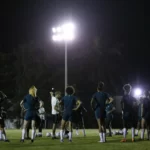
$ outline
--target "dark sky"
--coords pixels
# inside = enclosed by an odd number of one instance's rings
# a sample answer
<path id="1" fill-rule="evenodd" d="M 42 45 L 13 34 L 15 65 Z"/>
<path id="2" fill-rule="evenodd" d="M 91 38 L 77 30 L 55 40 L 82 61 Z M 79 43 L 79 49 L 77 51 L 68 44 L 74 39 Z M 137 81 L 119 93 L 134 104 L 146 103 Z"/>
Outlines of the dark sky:
<path id="1" fill-rule="evenodd" d="M 78 30 L 77 36 L 78 36 L 75 44 L 79 46 L 88 45 L 87 43 L 95 36 L 100 36 L 105 38 L 105 41 L 116 41 L 124 43 L 124 54 L 131 64 L 139 76 L 143 78 L 146 77 L 146 81 L 150 81 L 149 78 L 150 73 L 149 72 L 150 61 L 149 60 L 149 26 L 146 27 L 146 21 L 149 17 L 149 13 L 146 12 L 146 8 L 144 4 L 144 0 L 139 1 L 137 0 L 5 0 L 0 4 L 1 9 L 0 40 L 0 49 L 3 51 L 10 51 L 19 44 L 26 43 L 30 41 L 34 41 L 42 43 L 44 45 L 50 43 L 51 29 L 53 26 L 64 20 L 72 19 L 76 23 Z"/>

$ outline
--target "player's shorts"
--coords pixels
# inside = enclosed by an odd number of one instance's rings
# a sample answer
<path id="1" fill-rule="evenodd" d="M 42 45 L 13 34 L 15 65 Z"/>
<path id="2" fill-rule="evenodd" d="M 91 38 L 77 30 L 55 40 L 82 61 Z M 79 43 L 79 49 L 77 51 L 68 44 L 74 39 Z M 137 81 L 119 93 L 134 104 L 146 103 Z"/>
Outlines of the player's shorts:
<path id="1" fill-rule="evenodd" d="M 96 119 L 105 119 L 106 115 L 106 113 L 105 109 L 101 109 L 99 106 L 97 109 L 96 107 L 95 114 Z"/>
<path id="2" fill-rule="evenodd" d="M 113 119 L 113 114 L 109 114 L 111 115 L 106 115 L 106 116 L 105 120 L 109 122 L 111 122 Z"/>
<path id="3" fill-rule="evenodd" d="M 123 121 L 124 127 L 126 127 L 130 125 L 132 127 L 136 127 L 138 120 L 137 114 L 136 116 L 134 112 L 124 112 L 123 115 Z"/>
<path id="4" fill-rule="evenodd" d="M 72 115 L 73 116 L 72 119 L 73 124 L 74 123 L 78 123 L 82 122 L 82 119 L 83 115 L 79 112 L 74 111 Z"/>
<path id="5" fill-rule="evenodd" d="M 52 118 L 53 124 L 57 124 L 59 120 L 59 114 L 52 114 Z"/>
<path id="6" fill-rule="evenodd" d="M 0 127 L 3 128 L 5 127 L 4 119 L 2 118 L 0 118 Z"/>
<path id="7" fill-rule="evenodd" d="M 24 118 L 24 120 L 28 121 L 35 120 L 37 119 L 37 115 L 36 111 L 28 111 L 30 110 L 26 111 Z"/>
<path id="8" fill-rule="evenodd" d="M 64 112 L 62 118 L 63 120 L 67 121 L 71 121 L 72 123 L 72 113 Z"/>
<path id="9" fill-rule="evenodd" d="M 150 122 L 150 112 L 146 112 L 143 118 L 148 122 Z"/>
<path id="10" fill-rule="evenodd" d="M 142 118 L 142 116 L 138 116 L 138 122 L 141 122 Z"/>

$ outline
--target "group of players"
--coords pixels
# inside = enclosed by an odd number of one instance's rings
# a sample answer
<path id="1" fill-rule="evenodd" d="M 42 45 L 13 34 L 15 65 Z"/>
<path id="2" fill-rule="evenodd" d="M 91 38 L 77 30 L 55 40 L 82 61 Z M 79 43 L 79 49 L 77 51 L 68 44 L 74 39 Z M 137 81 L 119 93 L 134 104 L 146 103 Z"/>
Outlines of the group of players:
<path id="1" fill-rule="evenodd" d="M 145 91 L 144 95 L 140 99 L 139 105 L 134 97 L 132 97 L 131 92 L 132 88 L 130 84 L 127 84 L 123 86 L 124 94 L 121 101 L 122 116 L 123 124 L 123 140 L 122 138 L 121 142 L 126 142 L 127 129 L 128 129 L 130 125 L 131 129 L 132 137 L 132 142 L 136 141 L 135 140 L 135 129 L 137 126 L 138 123 L 138 129 L 139 129 L 141 125 L 141 138 L 139 139 L 143 140 L 144 138 L 144 133 L 146 126 L 147 128 L 147 139 L 150 140 L 150 101 L 149 92 L 147 91 Z M 97 121 L 99 129 L 100 142 L 106 142 L 106 122 L 105 120 L 110 123 L 112 119 L 112 110 L 113 112 L 115 108 L 113 108 L 112 104 L 113 100 L 109 95 L 108 93 L 103 92 L 104 84 L 105 83 L 101 82 L 98 84 L 97 91 L 93 96 L 91 101 L 91 105 L 93 109 L 95 112 L 95 114 Z M 111 134 L 111 128 L 109 128 L 109 134 Z M 109 112 L 109 108 L 111 109 Z"/>
<path id="2" fill-rule="evenodd" d="M 135 140 L 135 129 L 138 123 L 138 128 L 139 130 L 141 125 L 141 140 L 145 139 L 144 138 L 144 133 L 147 126 L 147 139 L 150 140 L 150 101 L 149 92 L 145 90 L 144 96 L 140 98 L 140 102 L 138 105 L 136 100 L 131 95 L 132 86 L 128 84 L 123 86 L 124 93 L 123 97 L 121 101 L 122 116 L 123 124 L 123 138 L 120 142 L 126 142 L 127 129 L 128 129 L 130 124 L 132 136 L 132 142 L 136 141 Z M 56 128 L 61 115 L 60 138 L 60 142 L 64 142 L 64 133 L 67 128 L 69 142 L 72 142 L 72 122 L 74 122 L 75 115 L 78 110 L 82 108 L 82 102 L 75 95 L 75 89 L 71 86 L 66 87 L 66 95 L 62 99 L 61 92 L 58 91 L 54 93 L 50 91 L 51 97 L 52 117 L 53 122 L 52 133 L 52 139 L 56 139 Z M 112 133 L 111 128 L 111 122 L 113 118 L 113 112 L 115 108 L 113 105 L 113 99 L 108 93 L 104 92 L 104 83 L 99 81 L 96 93 L 92 97 L 91 102 L 91 106 L 95 114 L 95 117 L 97 121 L 99 133 L 100 141 L 98 141 L 102 143 L 106 142 L 106 126 L 109 130 L 109 137 Z M 22 130 L 22 136 L 20 142 L 24 142 L 29 123 L 31 123 L 32 132 L 31 133 L 31 142 L 34 142 L 36 129 L 37 125 L 37 110 L 38 108 L 40 119 L 40 124 L 39 131 L 42 135 L 42 126 L 43 124 L 45 111 L 43 105 L 45 104 L 37 96 L 37 90 L 35 86 L 32 86 L 29 90 L 29 94 L 25 96 L 21 102 L 21 106 L 24 111 L 24 118 Z M 0 139 L 2 132 L 4 135 L 4 128 L 2 128 L 2 123 L 0 120 Z M 85 137 L 84 122 L 83 124 L 83 132 Z M 5 139 L 6 141 L 6 136 Z"/>

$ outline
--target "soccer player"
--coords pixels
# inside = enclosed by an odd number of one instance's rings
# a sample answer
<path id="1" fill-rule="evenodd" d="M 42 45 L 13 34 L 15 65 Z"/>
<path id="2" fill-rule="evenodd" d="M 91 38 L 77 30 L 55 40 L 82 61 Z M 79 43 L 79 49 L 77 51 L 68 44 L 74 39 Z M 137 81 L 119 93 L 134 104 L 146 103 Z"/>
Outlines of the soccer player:
<path id="1" fill-rule="evenodd" d="M 1 91 L 0 92 L 0 141 L 3 140 L 5 142 L 9 142 L 8 138 L 7 140 L 5 129 L 4 130 L 5 125 L 4 121 L 6 117 L 6 112 L 2 106 L 2 103 L 6 100 L 7 96 Z"/>
<path id="2" fill-rule="evenodd" d="M 51 96 L 51 100 L 52 114 L 53 125 L 52 130 L 52 139 L 56 139 L 56 133 L 55 135 L 56 129 L 56 127 L 59 120 L 58 121 L 59 117 L 59 110 L 60 112 L 59 105 L 59 100 L 61 97 L 61 92 L 59 91 L 54 92 L 56 93 L 50 92 Z M 54 95 L 55 93 L 55 97 Z"/>
<path id="3" fill-rule="evenodd" d="M 23 103 L 20 103 L 21 109 L 21 115 L 20 113 L 21 121 L 21 127 L 23 127 L 23 123 L 26 111 L 26 110 L 23 105 Z M 29 122 L 29 125 L 28 123 L 25 135 L 25 139 L 30 140 L 31 138 L 29 136 L 29 131 L 31 127 L 31 122 Z M 23 100 L 22 99 L 22 101 L 23 101 Z"/>
<path id="4" fill-rule="evenodd" d="M 112 102 L 109 102 L 106 106 L 106 120 L 105 118 L 106 128 L 110 129 L 109 130 L 109 136 L 112 136 L 112 130 L 111 132 L 112 126 L 111 125 L 113 118 L 113 113 L 115 110 L 115 108 Z"/>
<path id="5" fill-rule="evenodd" d="M 91 100 L 91 106 L 95 113 L 95 115 L 98 125 L 100 140 L 99 142 L 104 143 L 102 142 L 106 142 L 106 131 L 105 122 L 106 110 L 105 112 L 106 108 L 106 105 L 108 101 L 113 101 L 113 100 L 107 93 L 103 92 L 104 87 L 104 83 L 102 82 L 101 82 L 98 84 L 97 91 L 93 96 Z M 95 107 L 94 105 L 95 103 Z"/>
<path id="6" fill-rule="evenodd" d="M 73 118 L 72 122 L 75 124 L 76 128 L 76 135 L 79 135 L 78 130 L 80 125 L 81 127 L 82 125 L 83 136 L 85 137 L 86 136 L 84 122 L 84 118 L 83 113 L 88 111 L 83 107 L 83 103 L 82 103 L 79 108 L 78 110 L 73 113 Z"/>
<path id="7" fill-rule="evenodd" d="M 31 121 L 32 133 L 31 137 L 31 141 L 32 143 L 34 142 L 35 134 L 35 125 L 36 121 L 35 123 L 36 117 L 36 108 L 37 102 L 40 106 L 41 108 L 43 104 L 43 102 L 36 97 L 37 90 L 35 86 L 32 86 L 29 90 L 29 94 L 27 94 L 24 98 L 24 100 L 20 103 L 23 104 L 25 109 L 26 109 L 26 113 L 24 119 L 23 127 L 22 132 L 22 137 L 20 141 L 20 142 L 24 142 L 26 129 L 27 129 L 27 124 L 28 126 L 29 121 Z"/>
<path id="8" fill-rule="evenodd" d="M 136 141 L 135 140 L 134 135 L 135 137 L 135 133 L 136 121 L 137 117 L 135 109 L 136 107 L 135 108 L 136 104 L 136 99 L 131 96 L 131 90 L 132 88 L 130 84 L 125 84 L 123 87 L 124 93 L 123 97 L 121 101 L 121 107 L 123 115 L 123 140 L 122 138 L 121 142 L 126 142 L 126 137 L 128 124 L 131 124 L 132 138 L 132 142 Z"/>
<path id="9" fill-rule="evenodd" d="M 80 100 L 77 99 L 74 95 L 75 91 L 73 87 L 72 86 L 68 86 L 66 89 L 66 91 L 67 95 L 63 97 L 63 98 L 60 102 L 60 104 L 64 105 L 64 110 L 61 123 L 60 138 L 60 142 L 63 142 L 63 132 L 65 128 L 65 125 L 68 120 L 69 124 L 69 142 L 72 142 L 72 115 L 73 111 L 75 111 L 79 108 L 81 104 Z"/>
<path id="10" fill-rule="evenodd" d="M 150 109 L 149 111 L 150 107 L 149 92 L 147 91 L 145 91 L 143 101 L 142 99 L 141 110 L 141 118 L 142 116 L 141 121 L 141 139 L 144 140 L 145 125 L 147 124 L 147 128 L 149 126 L 148 123 L 149 125 L 150 113 Z M 149 128 L 147 132 L 148 134 L 148 140 L 149 138 Z"/>

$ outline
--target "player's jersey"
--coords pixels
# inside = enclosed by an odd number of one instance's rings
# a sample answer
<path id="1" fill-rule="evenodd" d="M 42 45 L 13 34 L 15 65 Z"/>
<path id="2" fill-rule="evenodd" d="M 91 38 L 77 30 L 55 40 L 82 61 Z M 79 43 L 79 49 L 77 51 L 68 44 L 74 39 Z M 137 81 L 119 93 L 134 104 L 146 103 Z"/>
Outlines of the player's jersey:
<path id="1" fill-rule="evenodd" d="M 25 96 L 23 101 L 24 107 L 27 111 L 36 111 L 36 106 L 38 102 L 39 102 L 37 96 L 36 98 L 31 96 L 30 94 L 29 94 Z"/>
<path id="2" fill-rule="evenodd" d="M 144 113 L 149 112 L 150 112 L 149 108 L 150 110 L 150 100 L 148 98 L 144 98 L 143 101 L 143 107 Z"/>
<path id="3" fill-rule="evenodd" d="M 109 95 L 107 93 L 103 92 L 96 92 L 93 96 L 92 98 L 95 100 L 96 104 L 96 108 L 100 107 L 98 108 L 103 109 L 105 110 L 106 104 L 106 100 L 110 99 L 109 98 Z"/>
<path id="4" fill-rule="evenodd" d="M 130 95 L 124 95 L 121 101 L 122 104 L 123 102 L 123 111 L 126 112 L 130 112 L 134 110 L 134 104 L 136 101 L 136 99 Z"/>
<path id="5" fill-rule="evenodd" d="M 113 108 L 114 107 L 112 103 L 109 104 L 107 104 L 106 107 L 106 117 L 112 117 L 113 114 L 111 113 L 113 112 L 109 113 Z"/>
<path id="6" fill-rule="evenodd" d="M 72 113 L 72 109 L 75 108 L 77 100 L 77 97 L 70 95 L 66 95 L 68 96 L 64 96 L 62 100 L 62 101 L 64 105 L 64 112 L 69 114 Z"/>

